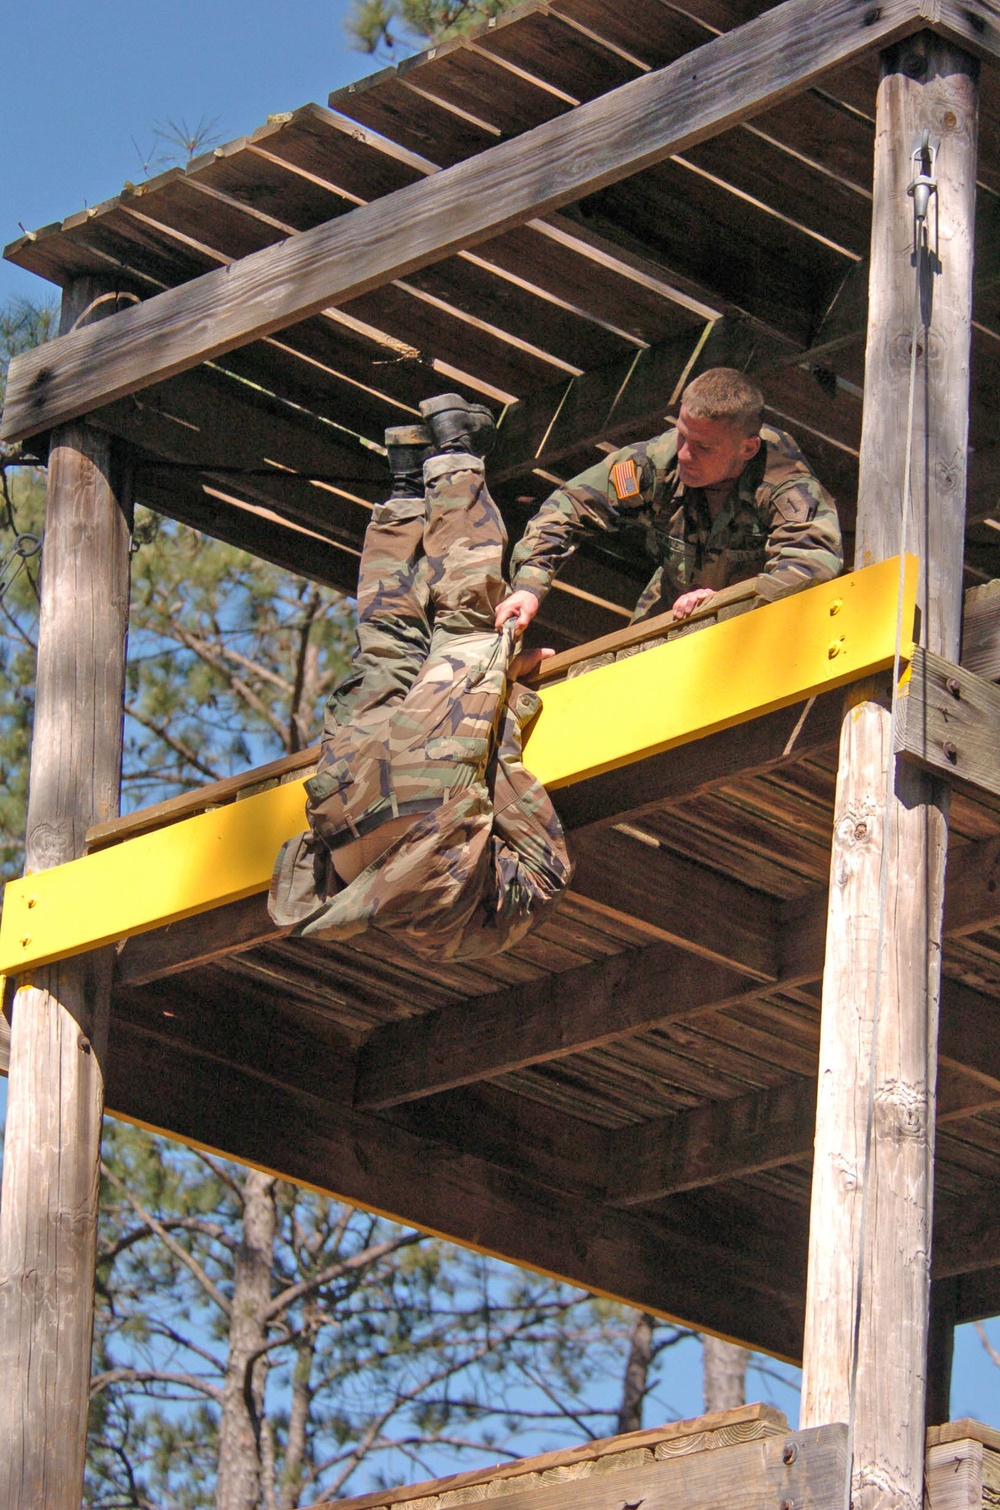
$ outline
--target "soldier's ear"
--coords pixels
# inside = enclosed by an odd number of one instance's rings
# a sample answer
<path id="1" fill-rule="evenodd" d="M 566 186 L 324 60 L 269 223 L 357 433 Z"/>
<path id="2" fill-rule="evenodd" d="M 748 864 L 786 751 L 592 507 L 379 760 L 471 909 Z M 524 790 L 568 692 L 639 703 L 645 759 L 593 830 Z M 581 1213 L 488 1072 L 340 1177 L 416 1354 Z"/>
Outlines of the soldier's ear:
<path id="1" fill-rule="evenodd" d="M 755 456 L 760 449 L 761 441 L 759 434 L 751 437 L 746 437 L 743 443 L 743 452 L 744 460 L 747 462 Z"/>

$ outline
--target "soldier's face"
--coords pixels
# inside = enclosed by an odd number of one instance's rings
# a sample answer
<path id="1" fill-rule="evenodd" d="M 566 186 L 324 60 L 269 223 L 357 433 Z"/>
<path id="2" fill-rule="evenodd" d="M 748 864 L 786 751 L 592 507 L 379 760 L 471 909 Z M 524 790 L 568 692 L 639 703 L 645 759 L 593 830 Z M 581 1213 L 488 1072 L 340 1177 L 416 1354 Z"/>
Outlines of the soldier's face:
<path id="1" fill-rule="evenodd" d="M 682 404 L 677 424 L 678 438 L 677 460 L 681 480 L 685 486 L 709 488 L 737 478 L 760 447 L 760 436 L 747 437 L 724 421 L 692 416 Z"/>

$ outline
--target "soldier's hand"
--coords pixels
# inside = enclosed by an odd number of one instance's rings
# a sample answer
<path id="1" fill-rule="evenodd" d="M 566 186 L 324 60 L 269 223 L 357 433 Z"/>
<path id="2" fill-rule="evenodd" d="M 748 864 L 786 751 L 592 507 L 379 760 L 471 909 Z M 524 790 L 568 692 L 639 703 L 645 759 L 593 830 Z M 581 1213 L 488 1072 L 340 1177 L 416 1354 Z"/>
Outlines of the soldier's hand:
<path id="1" fill-rule="evenodd" d="M 543 661 L 553 657 L 556 653 L 554 649 L 548 647 L 520 650 L 511 663 L 508 672 L 509 679 L 513 681 L 521 680 L 531 676 L 538 668 Z"/>
<path id="2" fill-rule="evenodd" d="M 517 633 L 522 633 L 531 622 L 537 612 L 540 601 L 536 594 L 525 588 L 512 593 L 497 606 L 495 617 L 495 628 L 499 631 L 507 620 L 515 619 Z"/>
<path id="3" fill-rule="evenodd" d="M 713 590 L 705 588 L 695 588 L 677 598 L 672 606 L 672 612 L 675 619 L 682 619 L 687 617 L 697 608 L 714 596 Z"/>

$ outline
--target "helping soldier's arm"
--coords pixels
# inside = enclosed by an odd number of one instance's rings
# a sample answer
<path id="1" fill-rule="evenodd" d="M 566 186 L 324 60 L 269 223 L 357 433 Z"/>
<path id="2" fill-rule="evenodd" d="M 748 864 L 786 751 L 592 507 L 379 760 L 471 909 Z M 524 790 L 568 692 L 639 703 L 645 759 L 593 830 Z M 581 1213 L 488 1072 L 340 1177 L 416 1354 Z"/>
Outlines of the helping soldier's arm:
<path id="1" fill-rule="evenodd" d="M 779 485 L 770 500 L 771 523 L 766 546 L 766 567 L 758 582 L 762 596 L 771 597 L 834 578 L 842 571 L 844 558 L 836 503 L 815 476 L 807 474 Z"/>
<path id="2" fill-rule="evenodd" d="M 611 480 L 611 470 L 615 464 L 636 454 L 637 447 L 629 447 L 610 456 L 605 460 L 575 477 L 550 495 L 529 522 L 511 557 L 512 593 L 497 607 L 496 624 L 498 630 L 506 619 L 516 618 L 519 631 L 527 628 L 559 570 L 572 555 L 584 535 L 593 530 L 608 531 L 617 527 L 620 519 L 617 494 Z"/>

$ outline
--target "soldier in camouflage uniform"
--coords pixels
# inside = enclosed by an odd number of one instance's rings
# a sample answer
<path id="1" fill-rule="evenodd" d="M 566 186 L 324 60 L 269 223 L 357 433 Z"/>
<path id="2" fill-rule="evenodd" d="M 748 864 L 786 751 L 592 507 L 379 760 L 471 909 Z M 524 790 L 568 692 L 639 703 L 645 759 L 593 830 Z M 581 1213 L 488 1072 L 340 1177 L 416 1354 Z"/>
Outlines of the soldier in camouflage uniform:
<path id="1" fill-rule="evenodd" d="M 513 621 L 524 630 L 559 570 L 586 532 L 639 527 L 658 567 L 639 600 L 632 622 L 670 610 L 681 619 L 723 587 L 755 577 L 762 602 L 835 576 L 842 570 L 843 557 L 836 505 L 813 473 L 791 435 L 761 423 L 764 398 L 755 384 L 734 369 L 716 368 L 703 373 L 684 389 L 677 424 L 655 439 L 620 449 L 552 493 L 528 525 L 511 559 L 513 592 L 498 608 L 496 624 Z"/>
<path id="2" fill-rule="evenodd" d="M 493 615 L 505 592 L 501 563 L 507 534 L 485 483 L 481 451 L 493 429 L 490 413 L 450 395 L 421 405 L 442 454 L 430 455 L 429 435 L 421 426 L 387 433 L 394 483 L 392 496 L 375 509 L 365 538 L 358 591 L 358 644 L 351 672 L 329 698 L 318 773 L 306 783 L 309 832 L 285 846 L 276 863 L 269 903 L 272 918 L 300 935 L 342 940 L 372 925 L 402 937 L 420 954 L 437 958 L 460 958 L 497 952 L 522 937 L 566 886 L 571 872 L 562 831 L 547 794 L 521 763 L 522 731 L 540 706 L 536 693 L 507 682 L 516 639 L 512 623 L 498 634 Z"/>

